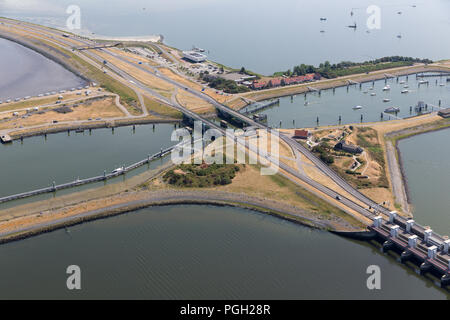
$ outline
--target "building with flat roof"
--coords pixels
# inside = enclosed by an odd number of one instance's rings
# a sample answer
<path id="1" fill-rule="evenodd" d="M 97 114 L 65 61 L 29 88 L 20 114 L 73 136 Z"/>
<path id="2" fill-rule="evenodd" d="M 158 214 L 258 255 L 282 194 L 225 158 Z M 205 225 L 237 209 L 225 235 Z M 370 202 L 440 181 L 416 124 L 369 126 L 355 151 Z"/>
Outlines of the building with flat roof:
<path id="1" fill-rule="evenodd" d="M 207 57 L 207 56 L 201 53 L 194 51 L 183 51 L 183 57 L 188 60 L 192 62 L 197 63 L 206 61 Z"/>

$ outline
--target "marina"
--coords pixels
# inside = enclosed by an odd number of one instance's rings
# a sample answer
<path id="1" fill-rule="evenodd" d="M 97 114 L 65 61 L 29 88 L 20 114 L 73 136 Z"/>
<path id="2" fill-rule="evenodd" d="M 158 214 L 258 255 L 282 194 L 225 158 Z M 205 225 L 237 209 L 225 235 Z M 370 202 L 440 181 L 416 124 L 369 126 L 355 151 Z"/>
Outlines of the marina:
<path id="1" fill-rule="evenodd" d="M 448 87 L 433 84 L 425 85 L 419 85 L 415 77 L 402 77 L 365 83 L 361 86 L 339 87 L 334 90 L 330 89 L 321 90 L 321 93 L 313 92 L 285 97 L 281 97 L 278 104 L 262 111 L 267 117 L 269 126 L 279 127 L 281 122 L 281 128 L 309 127 L 356 123 L 362 122 L 376 122 L 408 117 L 427 112 L 436 112 L 450 104 L 450 91 Z M 390 115 L 380 116 L 386 109 L 386 102 L 400 109 L 394 117 Z M 401 93 L 406 82 L 413 89 L 409 89 L 407 94 Z M 419 101 L 424 101 L 422 109 L 416 109 Z M 364 109 L 353 109 L 353 106 L 364 106 Z M 391 89 L 387 91 L 382 91 L 388 84 Z M 425 110 L 425 103 L 429 106 Z M 366 90 L 369 94 L 363 94 Z"/>

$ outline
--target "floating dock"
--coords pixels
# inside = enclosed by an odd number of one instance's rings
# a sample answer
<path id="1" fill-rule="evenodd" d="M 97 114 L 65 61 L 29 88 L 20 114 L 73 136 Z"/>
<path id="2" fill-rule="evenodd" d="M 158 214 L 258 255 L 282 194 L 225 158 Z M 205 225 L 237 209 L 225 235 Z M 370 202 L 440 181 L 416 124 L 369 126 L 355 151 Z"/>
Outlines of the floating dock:
<path id="1" fill-rule="evenodd" d="M 12 138 L 7 134 L 2 135 L 0 137 L 0 141 L 3 143 L 10 143 L 12 142 Z"/>

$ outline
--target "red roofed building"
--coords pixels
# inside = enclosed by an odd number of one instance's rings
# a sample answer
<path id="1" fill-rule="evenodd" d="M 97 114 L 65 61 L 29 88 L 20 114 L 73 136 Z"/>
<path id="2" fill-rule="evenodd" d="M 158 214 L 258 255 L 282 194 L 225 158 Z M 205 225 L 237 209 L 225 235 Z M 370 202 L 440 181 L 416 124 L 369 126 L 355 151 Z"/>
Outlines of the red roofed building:
<path id="1" fill-rule="evenodd" d="M 254 81 L 251 86 L 254 90 L 259 90 L 265 88 L 267 85 L 267 83 L 262 81 L 261 82 L 257 81 Z"/>
<path id="2" fill-rule="evenodd" d="M 302 130 L 296 130 L 295 129 L 293 138 L 303 139 L 307 139 L 309 137 L 310 133 L 306 130 L 300 129 Z"/>
<path id="3" fill-rule="evenodd" d="M 269 82 L 269 86 L 272 87 L 276 87 L 281 86 L 281 83 L 282 79 L 280 78 L 273 78 L 275 79 L 271 79 Z"/>
<path id="4" fill-rule="evenodd" d="M 305 80 L 307 81 L 311 81 L 315 79 L 315 73 L 310 73 L 305 75 Z"/>

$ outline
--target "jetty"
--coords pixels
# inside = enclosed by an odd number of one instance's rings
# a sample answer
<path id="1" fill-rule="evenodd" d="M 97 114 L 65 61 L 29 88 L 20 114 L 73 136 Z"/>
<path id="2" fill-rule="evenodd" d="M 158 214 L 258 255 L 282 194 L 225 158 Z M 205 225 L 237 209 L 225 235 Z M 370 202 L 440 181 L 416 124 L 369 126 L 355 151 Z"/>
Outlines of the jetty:
<path id="1" fill-rule="evenodd" d="M 279 105 L 280 99 L 276 99 L 263 102 L 258 102 L 250 100 L 251 99 L 242 98 L 245 102 L 251 101 L 252 103 L 243 108 L 244 110 L 243 114 L 251 114 L 257 112 L 275 105 Z"/>
<path id="2" fill-rule="evenodd" d="M 66 183 L 58 185 L 55 184 L 55 182 L 50 186 L 26 192 L 3 197 L 0 198 L 0 203 L 3 203 L 11 201 L 30 197 L 42 194 L 57 192 L 55 191 L 66 189 L 83 185 L 103 181 L 105 181 L 124 174 L 132 170 L 149 163 L 156 159 L 161 158 L 165 156 L 175 148 L 179 148 L 184 144 L 182 143 L 178 144 L 163 150 L 163 149 L 159 152 L 142 160 L 125 167 L 124 165 L 120 170 L 115 170 L 112 172 L 107 174 L 106 171 L 101 175 L 84 179 L 77 179 L 71 182 Z"/>

